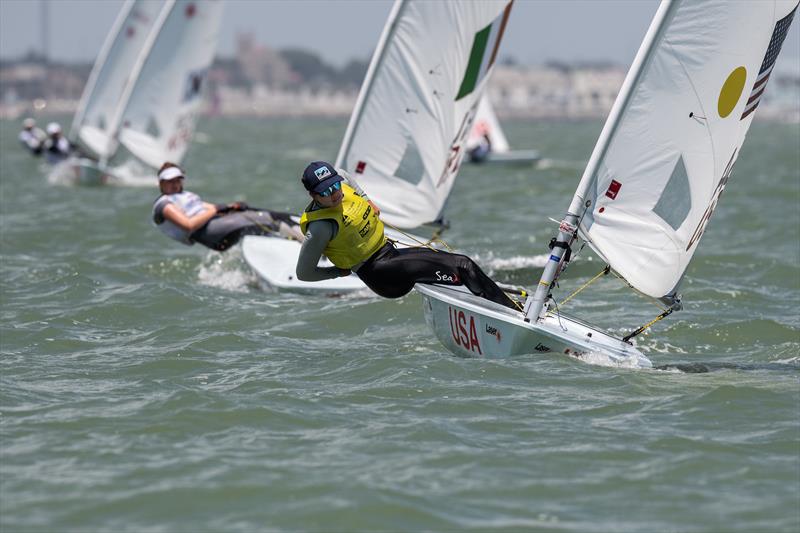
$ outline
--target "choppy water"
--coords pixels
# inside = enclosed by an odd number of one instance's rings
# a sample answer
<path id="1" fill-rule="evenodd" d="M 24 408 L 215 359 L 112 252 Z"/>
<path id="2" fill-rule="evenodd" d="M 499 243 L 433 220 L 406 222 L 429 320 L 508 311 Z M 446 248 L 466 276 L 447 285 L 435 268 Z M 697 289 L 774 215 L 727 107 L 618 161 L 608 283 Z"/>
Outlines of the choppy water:
<path id="1" fill-rule="evenodd" d="M 504 530 L 623 531 L 798 531 L 800 521 L 800 126 L 759 123 L 758 117 L 690 270 L 684 292 L 686 309 L 653 327 L 638 344 L 663 371 L 637 371 L 588 365 L 560 356 L 535 354 L 507 360 L 460 359 L 445 351 L 425 325 L 419 294 L 395 302 L 369 297 L 332 298 L 273 293 L 260 288 L 235 248 L 226 256 L 169 242 L 147 222 L 155 188 L 82 188 L 49 186 L 37 163 L 16 147 L 17 123 L 0 122 L 1 363 L 0 372 L 0 527 L 3 531 Z M 540 149 L 551 161 L 541 169 L 464 168 L 451 200 L 449 242 L 470 253 L 500 281 L 535 284 L 544 247 L 568 203 L 602 123 L 542 124 L 511 122 L 506 131 L 515 147 Z M 297 178 L 307 160 L 335 157 L 345 120 L 215 120 L 202 123 L 203 142 L 194 145 L 188 157 L 189 187 L 211 201 L 243 200 L 275 209 L 300 210 L 306 200 Z M 579 298 L 570 311 L 621 334 L 654 317 L 654 309 L 609 278 Z M 564 295 L 593 276 L 603 265 L 586 257 L 572 266 Z M 692 363 L 704 373 L 678 372 Z"/>

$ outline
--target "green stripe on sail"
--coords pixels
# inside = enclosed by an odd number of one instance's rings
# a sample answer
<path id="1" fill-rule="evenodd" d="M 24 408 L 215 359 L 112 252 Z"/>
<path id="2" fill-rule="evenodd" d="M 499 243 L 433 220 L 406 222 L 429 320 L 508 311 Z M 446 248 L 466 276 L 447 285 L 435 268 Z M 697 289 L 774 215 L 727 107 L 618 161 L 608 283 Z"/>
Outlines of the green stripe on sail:
<path id="1" fill-rule="evenodd" d="M 467 68 L 461 85 L 455 100 L 458 100 L 471 93 L 475 88 L 481 68 L 481 66 L 491 29 L 493 24 L 489 24 L 483 29 L 476 33 L 471 51 Z"/>

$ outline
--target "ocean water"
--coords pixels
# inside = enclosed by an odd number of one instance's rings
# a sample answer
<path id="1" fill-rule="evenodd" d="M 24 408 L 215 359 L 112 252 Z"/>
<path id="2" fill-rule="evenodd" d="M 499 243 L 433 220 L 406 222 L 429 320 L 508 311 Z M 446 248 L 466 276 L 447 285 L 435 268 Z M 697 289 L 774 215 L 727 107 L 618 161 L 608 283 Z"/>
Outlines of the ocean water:
<path id="1" fill-rule="evenodd" d="M 503 360 L 463 359 L 446 352 L 426 326 L 418 293 L 393 301 L 361 294 L 338 298 L 273 292 L 259 285 L 236 247 L 225 255 L 171 242 L 148 223 L 154 187 L 73 187 L 48 184 L 46 170 L 16 145 L 17 123 L 0 121 L 0 531 L 452 531 L 800 531 L 800 126 L 762 123 L 757 118 L 683 286 L 685 307 L 636 339 L 659 370 L 641 371 L 586 364 L 563 356 L 537 353 Z M 541 123 L 510 121 L 505 131 L 514 147 L 539 149 L 547 159 L 540 167 L 464 167 L 449 203 L 447 242 L 469 253 L 498 280 L 531 286 L 537 282 L 547 243 L 568 203 L 603 123 Z M 187 159 L 188 187 L 210 201 L 244 200 L 258 206 L 299 212 L 307 199 L 297 180 L 308 160 L 334 158 L 347 121 L 343 119 L 218 119 L 205 120 Z M 569 312 L 621 335 L 654 318 L 656 310 L 612 278 L 604 278 L 570 304 Z M 604 266 L 584 250 L 562 281 L 562 298 Z"/>

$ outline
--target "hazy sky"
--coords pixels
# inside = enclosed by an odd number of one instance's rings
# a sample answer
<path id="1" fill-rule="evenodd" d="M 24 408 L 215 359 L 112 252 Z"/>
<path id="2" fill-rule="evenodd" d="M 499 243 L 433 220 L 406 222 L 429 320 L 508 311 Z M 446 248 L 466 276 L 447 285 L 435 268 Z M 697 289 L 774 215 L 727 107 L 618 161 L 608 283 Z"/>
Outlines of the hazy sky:
<path id="1" fill-rule="evenodd" d="M 513 56 L 523 63 L 534 64 L 553 59 L 566 61 L 585 60 L 609 60 L 626 65 L 630 63 L 658 6 L 658 0 L 516 0 L 504 39 L 502 53 Z M 317 52 L 327 61 L 339 66 L 352 58 L 368 59 L 377 41 L 392 4 L 389 0 L 227 0 L 222 28 L 219 55 L 232 56 L 235 49 L 235 37 L 238 32 L 252 32 L 260 43 L 276 48 L 303 47 Z M 31 49 L 41 50 L 42 22 L 42 3 L 47 1 L 49 12 L 49 56 L 59 60 L 93 60 L 122 4 L 123 0 L 0 0 L 0 58 L 16 58 Z M 795 20 L 787 38 L 778 65 L 783 69 L 789 68 L 800 72 L 800 20 Z"/>

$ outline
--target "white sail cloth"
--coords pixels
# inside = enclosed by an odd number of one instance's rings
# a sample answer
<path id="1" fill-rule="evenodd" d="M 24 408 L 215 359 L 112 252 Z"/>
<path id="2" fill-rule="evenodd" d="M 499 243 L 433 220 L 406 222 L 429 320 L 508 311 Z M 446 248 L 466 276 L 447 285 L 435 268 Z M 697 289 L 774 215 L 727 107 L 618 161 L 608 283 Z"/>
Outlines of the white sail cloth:
<path id="1" fill-rule="evenodd" d="M 511 5 L 509 0 L 488 0 L 464 2 L 441 2 L 417 0 L 397 0 L 373 58 L 337 159 L 337 166 L 349 171 L 379 207 L 386 222 L 404 228 L 412 228 L 435 220 L 440 213 L 449 194 L 465 150 L 465 144 L 471 130 L 478 102 L 485 88 L 485 82 L 495 60 Z"/>
<path id="2" fill-rule="evenodd" d="M 592 201 L 581 226 L 582 234 L 605 260 L 639 291 L 658 298 L 675 292 L 727 182 L 797 5 L 798 0 L 761 0 L 757 2 L 731 2 L 727 0 L 674 0 L 661 6 L 666 10 L 652 46 L 638 53 L 645 58 L 617 124 L 605 125 L 612 132 L 606 150 L 599 142 L 591 159 L 598 161 L 593 174 L 591 163 L 582 180 L 572 210 L 587 200 Z"/>
<path id="3" fill-rule="evenodd" d="M 98 56 L 85 88 L 75 116 L 70 134 L 71 140 L 80 144 L 82 148 L 98 159 L 109 157 L 114 144 L 113 137 L 116 132 L 112 127 L 112 122 L 135 64 L 163 6 L 160 2 L 145 0 L 128 0 L 116 20 Z"/>
<path id="4" fill-rule="evenodd" d="M 158 167 L 165 161 L 180 162 L 189 145 L 195 126 L 195 116 L 202 101 L 201 95 L 216 47 L 223 6 L 222 0 L 178 0 L 172 5 L 139 68 L 137 79 L 129 89 L 130 94 L 119 120 L 120 128 L 119 141 L 135 156 L 150 166 Z"/>
<path id="5" fill-rule="evenodd" d="M 468 151 L 479 144 L 483 135 L 486 134 L 491 142 L 491 151 L 494 153 L 509 153 L 510 147 L 506 137 L 497 118 L 486 91 L 480 101 L 472 130 L 466 146 Z"/>

